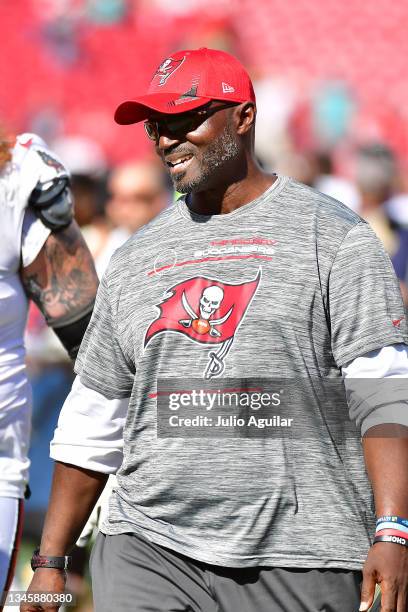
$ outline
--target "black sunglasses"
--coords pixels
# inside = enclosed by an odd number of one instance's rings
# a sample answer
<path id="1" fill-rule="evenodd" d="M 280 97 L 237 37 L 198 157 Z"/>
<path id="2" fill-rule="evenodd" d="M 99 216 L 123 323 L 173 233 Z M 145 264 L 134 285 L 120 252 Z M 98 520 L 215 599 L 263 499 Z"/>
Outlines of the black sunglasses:
<path id="1" fill-rule="evenodd" d="M 180 114 L 172 115 L 168 115 L 157 120 L 149 119 L 144 122 L 144 126 L 147 136 L 153 141 L 158 142 L 160 135 L 163 131 L 171 136 L 187 133 L 193 131 L 210 116 L 220 110 L 234 106 L 238 104 L 231 102 L 214 106 L 203 107 L 196 110 L 190 111 Z"/>

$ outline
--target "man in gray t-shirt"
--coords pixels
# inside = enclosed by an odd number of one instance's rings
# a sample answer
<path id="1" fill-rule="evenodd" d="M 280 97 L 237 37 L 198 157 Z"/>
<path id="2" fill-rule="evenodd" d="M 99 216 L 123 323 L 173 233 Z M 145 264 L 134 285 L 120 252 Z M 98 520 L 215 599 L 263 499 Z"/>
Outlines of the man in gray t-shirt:
<path id="1" fill-rule="evenodd" d="M 387 422 L 400 432 L 408 421 L 400 402 L 406 401 L 401 381 L 384 400 L 384 389 L 376 384 L 376 376 L 408 376 L 407 329 L 400 293 L 389 259 L 369 226 L 344 205 L 288 178 L 264 173 L 254 159 L 255 98 L 249 77 L 236 59 L 223 52 L 204 49 L 176 53 L 157 68 L 147 95 L 121 104 L 114 117 L 119 124 L 142 121 L 178 191 L 187 194 L 138 232 L 114 254 L 100 286 L 94 312 L 76 363 L 77 379 L 62 412 L 50 453 L 57 461 L 53 491 L 32 589 L 47 591 L 64 587 L 48 556 L 64 556 L 77 537 L 109 473 L 116 471 L 118 482 L 93 553 L 92 569 L 95 611 L 132 609 L 141 612 L 151 610 L 238 611 L 352 609 L 359 603 L 360 572 L 365 563 L 362 611 L 370 606 L 377 580 L 390 610 L 404 610 L 406 546 L 383 540 L 373 545 L 376 514 L 408 518 L 407 439 L 371 437 Z M 356 383 L 356 377 L 371 379 L 370 385 Z"/>

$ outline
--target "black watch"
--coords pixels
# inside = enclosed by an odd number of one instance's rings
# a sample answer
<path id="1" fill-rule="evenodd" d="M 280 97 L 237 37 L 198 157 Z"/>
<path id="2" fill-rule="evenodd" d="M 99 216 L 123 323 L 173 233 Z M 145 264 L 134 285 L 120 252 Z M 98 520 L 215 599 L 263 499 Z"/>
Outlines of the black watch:
<path id="1" fill-rule="evenodd" d="M 55 569 L 66 570 L 70 568 L 72 558 L 69 556 L 56 556 L 40 555 L 38 547 L 34 552 L 31 561 L 31 567 L 34 572 L 38 568 L 50 568 Z"/>

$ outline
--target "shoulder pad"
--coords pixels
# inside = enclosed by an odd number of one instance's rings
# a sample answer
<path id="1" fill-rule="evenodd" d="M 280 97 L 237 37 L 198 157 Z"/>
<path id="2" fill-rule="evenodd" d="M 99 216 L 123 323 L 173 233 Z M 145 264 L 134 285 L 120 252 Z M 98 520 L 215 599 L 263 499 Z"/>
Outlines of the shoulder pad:
<path id="1" fill-rule="evenodd" d="M 38 181 L 30 196 L 29 200 L 30 204 L 40 207 L 47 207 L 69 184 L 69 180 L 67 176 L 61 176 L 45 182 Z"/>
<path id="2" fill-rule="evenodd" d="M 65 175 L 53 179 L 44 183 L 38 181 L 29 198 L 29 204 L 37 215 L 45 225 L 53 231 L 57 231 L 65 228 L 71 223 L 74 217 L 74 212 L 73 201 L 69 183 L 69 178 Z"/>

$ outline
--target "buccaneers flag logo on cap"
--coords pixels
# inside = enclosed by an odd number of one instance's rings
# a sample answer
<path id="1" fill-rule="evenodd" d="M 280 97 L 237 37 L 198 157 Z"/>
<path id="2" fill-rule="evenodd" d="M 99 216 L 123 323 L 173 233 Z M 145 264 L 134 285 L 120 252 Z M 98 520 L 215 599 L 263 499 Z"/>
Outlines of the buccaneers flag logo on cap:
<path id="1" fill-rule="evenodd" d="M 221 375 L 225 367 L 224 360 L 230 348 L 236 332 L 245 315 L 258 287 L 261 275 L 260 269 L 255 279 L 248 282 L 233 284 L 227 283 L 201 276 L 192 278 L 177 284 L 167 290 L 162 301 L 157 306 L 160 312 L 159 318 L 153 321 L 146 332 L 144 346 L 157 334 L 169 331 L 178 332 L 201 344 L 222 345 L 217 352 L 210 352 L 210 360 L 204 375 L 205 379 Z"/>
<path id="2" fill-rule="evenodd" d="M 166 82 L 169 77 L 179 68 L 186 58 L 184 57 L 178 60 L 174 60 L 173 58 L 168 58 L 164 60 L 157 70 L 152 80 L 152 85 L 156 78 L 160 79 L 159 80 L 158 85 L 163 86 Z"/>

